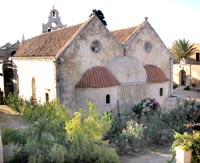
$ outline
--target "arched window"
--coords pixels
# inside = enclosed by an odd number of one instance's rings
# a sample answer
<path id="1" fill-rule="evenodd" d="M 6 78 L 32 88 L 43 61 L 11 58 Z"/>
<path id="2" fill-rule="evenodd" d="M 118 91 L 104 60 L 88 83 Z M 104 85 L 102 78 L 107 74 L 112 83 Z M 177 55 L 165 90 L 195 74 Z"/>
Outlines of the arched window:
<path id="1" fill-rule="evenodd" d="M 106 96 L 106 104 L 110 104 L 110 95 L 108 93 Z"/>
<path id="2" fill-rule="evenodd" d="M 49 93 L 45 93 L 46 104 L 47 103 L 49 102 Z"/>
<path id="3" fill-rule="evenodd" d="M 36 83 L 35 78 L 32 78 L 32 100 L 36 100 Z"/>
<path id="4" fill-rule="evenodd" d="M 163 88 L 160 88 L 160 92 L 159 90 L 160 93 L 160 96 L 163 96 Z"/>

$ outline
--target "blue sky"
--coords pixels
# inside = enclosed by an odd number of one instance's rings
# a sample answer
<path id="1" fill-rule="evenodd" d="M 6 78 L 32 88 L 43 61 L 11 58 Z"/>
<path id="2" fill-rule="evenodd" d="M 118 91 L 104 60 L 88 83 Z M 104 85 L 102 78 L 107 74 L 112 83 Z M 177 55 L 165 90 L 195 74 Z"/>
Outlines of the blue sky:
<path id="1" fill-rule="evenodd" d="M 80 23 L 87 20 L 93 9 L 98 9 L 103 12 L 108 25 L 108 30 L 120 29 L 137 25 L 143 21 L 146 16 L 148 20 L 158 34 L 166 45 L 166 46 L 170 47 L 175 40 L 184 38 L 192 43 L 200 43 L 200 0 L 122 0 L 70 0 L 72 1 L 66 0 L 0 0 L 1 8 L 0 13 L 1 17 L 0 36 L 0 46 L 1 46 L 8 42 L 13 43 L 18 40 L 21 41 L 23 33 L 25 35 L 25 39 L 41 34 L 42 30 L 42 23 L 46 23 L 48 20 L 49 13 L 53 6 L 59 11 L 62 23 L 68 26 Z"/>

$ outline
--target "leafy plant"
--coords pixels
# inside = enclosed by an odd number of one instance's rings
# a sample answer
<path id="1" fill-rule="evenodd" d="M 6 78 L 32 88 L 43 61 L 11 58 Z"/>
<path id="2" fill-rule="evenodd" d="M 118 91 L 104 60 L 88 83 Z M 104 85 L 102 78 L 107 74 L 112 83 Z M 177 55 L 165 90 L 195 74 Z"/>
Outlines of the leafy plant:
<path id="1" fill-rule="evenodd" d="M 110 129 L 111 123 L 111 118 L 109 114 L 104 114 L 100 117 L 99 112 L 96 108 L 95 110 L 95 105 L 89 101 L 88 102 L 88 109 L 86 110 L 81 110 L 80 112 L 76 112 L 75 111 L 74 116 L 71 120 L 67 121 L 66 122 L 66 126 L 65 128 L 71 145 L 69 146 L 70 160 L 72 162 L 111 162 L 116 163 L 114 162 L 119 162 L 119 158 L 114 150 L 108 147 L 107 143 L 102 140 L 103 137 L 106 132 Z"/>
<path id="2" fill-rule="evenodd" d="M 175 147 L 179 146 L 185 151 L 193 150 L 192 151 L 192 163 L 198 163 L 200 160 L 200 132 L 198 131 L 193 131 L 193 133 L 190 133 L 192 134 L 186 132 L 182 134 L 178 133 L 179 132 L 174 132 L 174 139 L 175 139 L 172 145 L 173 154 L 173 158 L 168 162 L 172 162 L 174 159 L 176 154 Z"/>
<path id="3" fill-rule="evenodd" d="M 184 86 L 184 90 L 190 90 L 190 86 L 186 86 L 185 88 Z"/>
<path id="4" fill-rule="evenodd" d="M 139 116 L 146 115 L 144 116 L 149 115 L 154 114 L 152 113 L 156 111 L 159 110 L 160 106 L 158 102 L 154 99 L 148 98 L 146 98 L 142 100 L 132 108 L 132 111 L 137 115 Z"/>
<path id="5" fill-rule="evenodd" d="M 7 105 L 9 106 L 14 110 L 20 113 L 21 112 L 21 108 L 23 105 L 23 100 L 19 98 L 17 94 L 13 93 L 11 93 L 6 97 L 6 101 L 5 99 Z"/>
<path id="6" fill-rule="evenodd" d="M 106 114 L 106 113 L 101 116 L 100 117 L 99 112 L 96 108 L 95 110 L 95 105 L 89 101 L 88 102 L 88 109 L 86 110 L 81 110 L 80 112 L 76 112 L 75 111 L 74 116 L 71 120 L 67 121 L 66 122 L 66 128 L 65 126 L 68 135 L 72 142 L 75 138 L 76 140 L 76 136 L 81 134 L 83 135 L 87 135 L 92 140 L 97 141 L 102 139 L 105 132 L 106 132 L 110 129 L 111 123 L 111 119 L 109 114 Z"/>
<path id="7" fill-rule="evenodd" d="M 15 149 L 14 152 L 14 158 L 12 162 L 36 163 L 45 162 L 59 163 L 64 162 L 69 163 L 73 162 L 76 163 L 83 162 L 87 163 L 94 162 L 117 163 L 119 162 L 119 158 L 116 152 L 112 149 L 108 147 L 107 143 L 102 140 L 103 134 L 109 129 L 111 122 L 110 115 L 106 114 L 102 116 L 100 116 L 92 103 L 88 101 L 88 109 L 77 113 L 72 119 L 64 107 L 57 101 L 53 101 L 43 105 L 32 103 L 26 103 L 23 107 L 23 117 L 29 124 L 28 128 L 20 129 L 5 129 L 2 134 L 3 140 L 3 144 L 14 144 Z"/>
<path id="8" fill-rule="evenodd" d="M 166 123 L 162 120 L 162 116 L 164 116 L 162 112 L 161 111 L 157 111 L 153 115 L 146 117 L 148 116 L 143 116 L 141 120 L 142 125 L 143 123 L 144 129 L 144 143 L 162 144 L 162 138 L 165 137 L 165 139 L 169 140 L 170 136 L 170 131 L 167 127 Z"/>
<path id="9" fill-rule="evenodd" d="M 125 138 L 124 143 L 130 147 L 132 151 L 134 151 L 138 148 L 141 147 L 141 141 L 143 137 L 143 133 L 144 129 L 143 125 L 141 124 L 136 123 L 134 120 L 131 120 L 127 122 L 127 126 L 126 129 L 123 129 L 121 135 L 120 133 L 120 138 Z"/>

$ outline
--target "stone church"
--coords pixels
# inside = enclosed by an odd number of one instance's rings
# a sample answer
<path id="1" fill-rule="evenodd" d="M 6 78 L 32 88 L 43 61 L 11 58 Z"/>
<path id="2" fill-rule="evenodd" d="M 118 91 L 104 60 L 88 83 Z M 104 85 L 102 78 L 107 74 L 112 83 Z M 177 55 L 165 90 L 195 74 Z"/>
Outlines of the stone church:
<path id="1" fill-rule="evenodd" d="M 171 55 L 163 42 L 146 18 L 140 25 L 118 30 L 111 31 L 105 26 L 95 12 L 84 22 L 76 25 L 68 26 L 62 24 L 58 10 L 53 8 L 50 13 L 48 24 L 43 24 L 43 34 L 34 37 L 25 41 L 20 47 L 12 58 L 16 72 L 14 76 L 15 86 L 15 91 L 23 98 L 27 100 L 31 99 L 41 103 L 47 102 L 57 98 L 67 107 L 71 113 L 82 108 L 86 108 L 86 99 L 91 100 L 102 113 L 106 111 L 116 111 L 118 107 L 122 111 L 132 108 L 134 104 L 147 97 L 154 98 L 164 107 L 172 91 L 172 66 Z"/>

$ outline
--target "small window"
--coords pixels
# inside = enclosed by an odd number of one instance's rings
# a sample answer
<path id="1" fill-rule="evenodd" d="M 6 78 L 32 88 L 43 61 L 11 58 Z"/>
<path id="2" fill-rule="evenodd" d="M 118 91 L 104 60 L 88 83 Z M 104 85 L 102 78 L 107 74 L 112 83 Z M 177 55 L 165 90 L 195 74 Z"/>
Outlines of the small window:
<path id="1" fill-rule="evenodd" d="M 163 96 L 163 88 L 160 88 L 160 96 Z"/>
<path id="2" fill-rule="evenodd" d="M 97 41 L 93 41 L 91 44 L 91 47 L 90 47 L 93 52 L 97 53 L 101 50 L 102 46 L 100 42 L 101 41 L 95 40 Z"/>
<path id="3" fill-rule="evenodd" d="M 45 94 L 46 103 L 50 102 L 49 101 L 49 95 L 50 94 L 46 93 Z"/>
<path id="4" fill-rule="evenodd" d="M 108 95 L 110 94 L 106 95 L 106 104 L 110 104 L 110 95 Z"/>
<path id="5" fill-rule="evenodd" d="M 196 53 L 196 61 L 200 61 L 199 53 Z"/>

